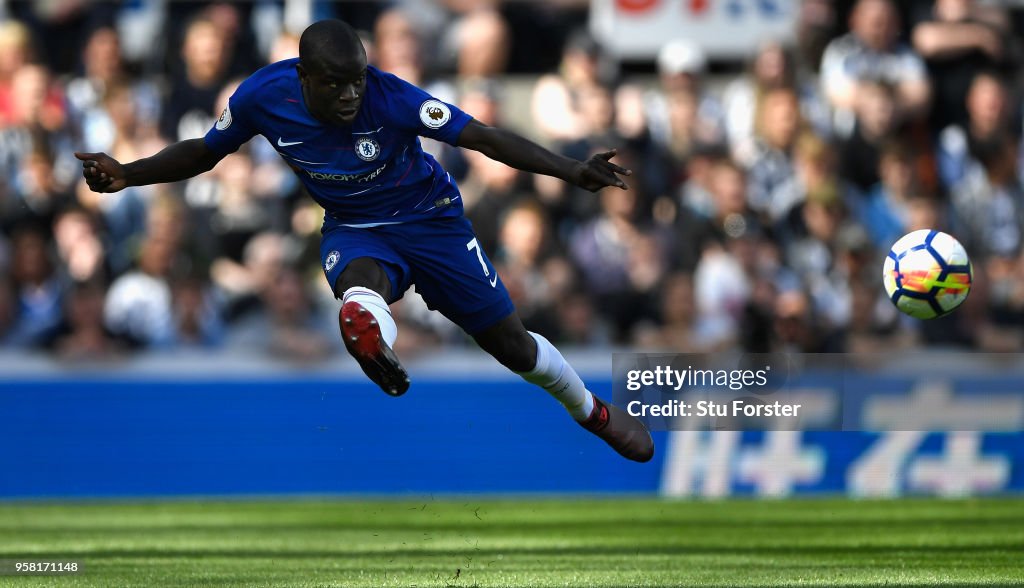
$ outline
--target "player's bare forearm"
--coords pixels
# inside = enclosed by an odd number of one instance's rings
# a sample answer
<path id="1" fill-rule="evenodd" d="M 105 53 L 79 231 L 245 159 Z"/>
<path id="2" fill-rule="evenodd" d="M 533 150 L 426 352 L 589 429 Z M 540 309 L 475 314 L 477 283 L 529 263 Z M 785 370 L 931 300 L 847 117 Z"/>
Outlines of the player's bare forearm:
<path id="1" fill-rule="evenodd" d="M 200 138 L 174 143 L 152 156 L 129 163 L 122 164 L 105 153 L 75 153 L 76 157 L 83 161 L 83 174 L 90 188 L 98 192 L 115 192 L 129 186 L 135 186 L 182 181 L 212 169 L 223 156 L 213 152 L 206 147 L 204 140 Z"/>
<path id="2" fill-rule="evenodd" d="M 551 152 L 536 144 L 508 130 L 486 126 L 476 121 L 471 121 L 463 131 L 459 139 L 459 146 L 479 151 L 490 158 L 527 172 L 553 176 L 571 182 L 574 169 L 580 162 Z"/>
<path id="3" fill-rule="evenodd" d="M 124 165 L 127 184 L 131 186 L 173 182 L 188 179 L 212 169 L 222 157 L 209 150 L 202 138 L 178 142 L 171 145 L 152 156 Z"/>
<path id="4" fill-rule="evenodd" d="M 609 159 L 615 155 L 614 151 L 598 154 L 585 161 L 579 161 L 554 153 L 515 133 L 501 128 L 487 126 L 474 120 L 463 129 L 458 142 L 458 146 L 478 151 L 491 158 L 523 171 L 556 177 L 594 192 L 608 186 L 626 187 L 617 174 L 630 175 L 630 171 L 611 163 Z"/>

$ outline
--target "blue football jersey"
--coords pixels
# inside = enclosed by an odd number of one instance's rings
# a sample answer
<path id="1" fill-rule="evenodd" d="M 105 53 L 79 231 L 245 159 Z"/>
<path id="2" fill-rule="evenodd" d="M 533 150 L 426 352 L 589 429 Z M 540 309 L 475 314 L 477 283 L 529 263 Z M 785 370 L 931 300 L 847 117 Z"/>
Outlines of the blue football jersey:
<path id="1" fill-rule="evenodd" d="M 203 139 L 210 150 L 220 154 L 232 153 L 257 133 L 265 137 L 299 177 L 309 193 L 326 211 L 325 223 L 352 226 L 374 226 L 434 217 L 463 215 L 462 200 L 453 179 L 432 156 L 422 150 L 419 135 L 455 145 L 461 131 L 472 118 L 451 104 L 444 103 L 411 84 L 371 66 L 367 68 L 366 91 L 358 114 L 350 127 L 325 124 L 312 117 L 305 105 L 294 58 L 268 65 L 247 78 L 232 95 L 225 111 Z"/>

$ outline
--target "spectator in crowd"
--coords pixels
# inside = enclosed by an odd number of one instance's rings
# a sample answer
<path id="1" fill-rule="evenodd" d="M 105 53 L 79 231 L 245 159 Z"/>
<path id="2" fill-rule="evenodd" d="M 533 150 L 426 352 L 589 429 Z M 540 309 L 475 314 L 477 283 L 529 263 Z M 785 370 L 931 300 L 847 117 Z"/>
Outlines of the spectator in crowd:
<path id="1" fill-rule="evenodd" d="M 742 163 L 746 166 L 748 182 L 748 200 L 752 209 L 769 222 L 773 211 L 781 206 L 773 202 L 774 195 L 794 174 L 793 151 L 800 132 L 805 125 L 800 114 L 799 100 L 795 92 L 788 88 L 778 88 L 769 91 L 762 97 L 757 114 L 756 134 L 750 158 Z"/>
<path id="2" fill-rule="evenodd" d="M 645 109 L 645 99 L 646 90 L 642 82 L 633 80 L 625 80 L 616 87 L 614 100 L 615 126 L 617 134 L 633 145 L 650 141 L 649 132 L 649 126 Z"/>
<path id="3" fill-rule="evenodd" d="M 381 14 L 375 22 L 373 52 L 375 65 L 382 70 L 393 74 L 413 84 L 421 87 L 427 82 L 426 71 L 432 64 L 425 63 L 426 55 L 420 33 L 413 20 L 411 14 L 399 8 L 393 8 Z"/>
<path id="4" fill-rule="evenodd" d="M 914 27 L 912 37 L 914 49 L 926 60 L 934 91 L 930 120 L 931 128 L 938 131 L 952 124 L 963 126 L 968 122 L 968 113 L 965 109 L 965 100 L 977 72 L 1007 67 L 1013 60 L 1012 34 L 1005 10 L 995 6 L 980 7 L 974 0 L 935 0 L 932 20 L 921 22 Z"/>
<path id="5" fill-rule="evenodd" d="M 12 90 L 14 76 L 24 66 L 29 64 L 33 57 L 32 40 L 30 30 L 23 24 L 15 20 L 1 20 L 0 25 L 0 128 L 15 123 L 17 118 L 14 113 Z"/>
<path id="6" fill-rule="evenodd" d="M 108 21 L 114 9 L 114 3 L 100 2 L 89 2 L 82 0 L 59 0 L 44 2 L 10 2 L 12 13 L 29 25 L 37 42 L 35 47 L 40 61 L 49 69 L 59 74 L 66 74 L 75 67 L 77 52 L 85 38 L 85 33 L 93 23 L 100 23 Z"/>
<path id="7" fill-rule="evenodd" d="M 760 229 L 760 224 L 750 206 L 747 188 L 747 180 L 744 170 L 735 162 L 729 159 L 724 159 L 716 162 L 711 171 L 709 181 L 709 188 L 712 199 L 712 215 L 710 219 L 712 227 L 720 239 L 738 237 L 749 231 Z"/>
<path id="8" fill-rule="evenodd" d="M 440 56 L 440 65 L 464 78 L 491 77 L 505 72 L 511 44 L 511 32 L 503 13 L 492 0 L 443 0 L 439 2 L 423 2 L 419 0 L 400 0 L 394 3 L 401 9 L 406 11 L 421 33 L 426 47 L 425 53 Z"/>
<path id="9" fill-rule="evenodd" d="M 299 56 L 299 36 L 295 34 L 287 32 L 282 32 L 275 37 L 268 54 L 267 62 L 272 63 Z M 368 59 L 373 53 L 372 46 L 367 49 Z M 369 44 L 364 41 L 364 45 Z"/>
<path id="10" fill-rule="evenodd" d="M 313 311 L 311 296 L 297 269 L 286 265 L 268 279 L 265 287 L 260 293 L 263 311 L 251 315 L 235 326 L 226 343 L 231 348 L 255 351 L 271 357 L 294 361 L 311 361 L 323 359 L 335 353 L 340 342 L 327 323 Z"/>
<path id="11" fill-rule="evenodd" d="M 242 260 L 244 248 L 251 238 L 258 234 L 275 228 L 275 220 L 284 215 L 280 199 L 256 198 L 257 193 L 255 166 L 246 148 L 226 156 L 212 173 L 209 201 L 212 206 L 193 207 L 200 224 L 208 233 L 208 241 L 217 253 L 237 262 Z"/>
<path id="12" fill-rule="evenodd" d="M 627 190 L 606 189 L 599 192 L 602 213 L 573 232 L 569 245 L 571 259 L 581 272 L 581 279 L 599 307 L 605 310 L 612 323 L 615 340 L 623 342 L 637 322 L 656 314 L 656 287 L 667 266 L 667 252 L 670 247 L 670 238 L 657 228 L 643 213 L 644 195 L 640 193 L 642 182 L 635 181 Z M 631 161 L 630 155 L 625 153 L 620 163 Z"/>
<path id="13" fill-rule="evenodd" d="M 214 1 L 200 8 L 200 17 L 210 21 L 220 30 L 223 38 L 227 64 L 225 75 L 228 78 L 244 76 L 265 64 L 257 48 L 251 21 L 251 15 L 256 3 Z M 195 10 L 186 3 L 181 3 L 185 5 L 184 10 Z M 181 22 L 189 22 L 193 16 L 190 15 Z M 171 10 L 176 10 L 172 5 Z"/>
<path id="14" fill-rule="evenodd" d="M 181 62 L 174 67 L 168 85 L 168 91 L 162 110 L 160 131 L 167 140 L 182 140 L 202 136 L 213 123 L 215 103 L 223 85 L 227 82 L 229 74 L 228 68 L 231 51 L 226 34 L 210 19 L 200 16 L 189 24 L 185 31 L 181 51 Z"/>
<path id="15" fill-rule="evenodd" d="M 909 231 L 911 201 L 917 197 L 925 197 L 915 172 L 913 156 L 910 149 L 904 142 L 891 141 L 882 146 L 879 162 L 879 175 L 882 180 L 861 198 L 851 198 L 850 202 L 860 223 L 864 226 L 876 248 L 884 251 Z"/>
<path id="16" fill-rule="evenodd" d="M 138 240 L 145 229 L 146 205 L 160 189 L 148 186 L 133 186 L 114 194 L 100 194 L 90 191 L 83 180 L 78 183 L 76 194 L 79 203 L 102 217 L 106 229 L 109 242 L 111 268 L 118 273 L 127 269 L 133 261 L 130 255 L 132 245 Z M 160 150 L 166 143 L 152 132 L 148 134 L 143 130 L 146 125 L 139 118 L 135 87 L 121 82 L 114 82 L 106 88 L 102 103 L 101 117 L 110 125 L 106 145 L 97 148 L 105 150 L 115 156 L 131 160 Z"/>
<path id="17" fill-rule="evenodd" d="M 106 148 L 105 139 L 109 142 L 109 124 L 105 124 L 101 117 L 98 121 L 93 119 L 98 113 L 92 111 L 101 108 L 103 98 L 111 85 L 122 81 L 125 76 L 118 35 L 113 28 L 101 27 L 91 33 L 82 52 L 82 61 L 83 75 L 74 78 L 67 82 L 67 101 L 73 116 L 77 119 L 76 123 L 86 133 L 85 144 L 91 148 Z"/>
<path id="18" fill-rule="evenodd" d="M 690 176 L 680 190 L 680 195 L 673 204 L 674 218 L 670 225 L 673 234 L 670 267 L 674 271 L 692 274 L 705 248 L 719 238 L 711 220 L 715 215 L 716 206 L 711 190 L 711 182 L 722 153 L 714 149 L 702 149 L 697 150 L 688 162 L 687 169 Z"/>
<path id="19" fill-rule="evenodd" d="M 697 323 L 692 278 L 689 274 L 679 272 L 668 275 L 665 279 L 660 295 L 658 321 L 639 324 L 634 334 L 633 343 L 641 348 L 684 353 L 695 353 L 702 352 L 698 335 L 695 328 Z"/>
<path id="20" fill-rule="evenodd" d="M 799 72 L 792 54 L 779 43 L 768 43 L 761 47 L 751 64 L 749 73 L 733 80 L 726 87 L 723 93 L 723 106 L 727 136 L 735 158 L 747 163 L 756 155 L 757 120 L 764 100 L 770 92 L 782 89 L 791 90 L 798 99 L 799 112 L 815 131 L 827 137 L 831 127 L 830 112 L 814 80 L 808 79 Z"/>
<path id="21" fill-rule="evenodd" d="M 624 145 L 624 140 L 618 134 L 615 123 L 614 89 L 604 85 L 594 84 L 577 89 L 576 95 L 576 105 L 582 132 L 580 138 L 559 143 L 557 151 L 569 157 L 586 159 L 595 153 L 602 152 Z M 598 213 L 599 205 L 588 192 L 560 181 L 553 182 L 549 179 L 535 180 L 535 185 L 539 186 L 547 205 L 552 208 L 555 222 L 563 232 L 570 231 Z M 654 162 L 644 157 L 636 160 L 637 168 L 633 171 L 652 187 L 657 181 L 657 172 L 649 174 L 646 167 Z"/>
<path id="22" fill-rule="evenodd" d="M 172 288 L 176 281 L 192 272 L 208 271 L 205 261 L 199 254 L 188 230 L 188 211 L 179 198 L 167 194 L 151 204 L 148 211 L 145 237 L 138 249 L 135 267 L 117 277 L 112 283 L 108 291 L 104 309 L 105 323 L 110 330 L 119 336 L 127 338 L 148 349 L 172 349 L 177 342 L 177 328 L 174 311 L 174 293 Z"/>
<path id="23" fill-rule="evenodd" d="M 488 158 L 475 151 L 452 148 L 439 142 L 434 142 L 440 146 L 440 157 L 446 162 L 456 163 L 451 169 L 465 168 L 465 174 L 459 183 L 467 218 L 473 223 L 476 234 L 485 251 L 495 251 L 498 245 L 501 216 L 515 203 L 528 195 L 527 179 L 515 169 Z M 477 79 L 467 83 L 460 99 L 464 111 L 483 123 L 492 126 L 505 125 L 501 120 L 502 94 L 500 86 L 493 80 Z"/>
<path id="24" fill-rule="evenodd" d="M 695 296 L 699 319 L 696 329 L 700 334 L 701 347 L 708 349 L 725 348 L 738 342 L 743 326 L 743 314 L 751 294 L 753 279 L 743 261 L 750 261 L 749 257 L 736 253 L 749 253 L 748 242 L 761 232 L 761 227 L 748 205 L 745 172 L 737 163 L 727 158 L 720 158 L 713 163 L 708 173 L 707 187 L 710 198 L 710 216 L 702 223 L 690 223 L 697 228 L 688 227 L 679 233 L 678 239 L 687 243 L 680 249 L 700 252 L 693 274 Z"/>
<path id="25" fill-rule="evenodd" d="M 753 230 L 725 242 L 725 250 L 738 264 L 744 275 L 747 286 L 745 303 L 739 310 L 740 332 L 736 338 L 736 346 L 749 352 L 764 353 L 772 352 L 772 325 L 778 292 L 801 287 L 791 270 L 783 265 L 783 255 L 778 244 L 770 233 Z M 719 345 L 708 350 L 722 349 Z"/>
<path id="26" fill-rule="evenodd" d="M 1019 139 L 1005 130 L 977 147 L 977 155 L 981 168 L 980 172 L 969 175 L 951 191 L 952 223 L 958 237 L 980 266 L 987 257 L 1013 258 L 1020 254 L 1024 227 L 1024 197 L 1017 171 Z"/>
<path id="27" fill-rule="evenodd" d="M 494 263 L 527 328 L 546 335 L 556 318 L 552 311 L 551 304 L 558 296 L 547 280 L 543 266 L 550 254 L 552 236 L 546 212 L 536 201 L 526 200 L 513 205 L 503 216 Z"/>
<path id="28" fill-rule="evenodd" d="M 44 135 L 35 134 L 29 153 L 21 154 L 19 167 L 11 180 L 11 188 L 22 211 L 17 215 L 22 220 L 31 220 L 50 227 L 58 211 L 69 204 L 72 198 L 70 191 L 65 186 L 58 182 L 54 168 L 55 155 Z"/>
<path id="29" fill-rule="evenodd" d="M 37 129 L 50 133 L 55 133 L 63 130 L 66 123 L 66 112 L 63 93 L 60 87 L 56 84 L 50 71 L 45 66 L 29 63 L 21 66 L 12 73 L 4 117 L 7 127 L 20 128 L 33 130 Z"/>
<path id="30" fill-rule="evenodd" d="M 694 138 L 698 141 L 708 143 L 724 143 L 726 139 L 722 107 L 717 98 L 704 87 L 704 78 L 707 68 L 707 58 L 702 48 L 694 42 L 686 39 L 676 39 L 664 45 L 658 54 L 657 63 L 661 91 L 649 91 L 645 105 L 651 138 L 663 146 L 671 146 L 672 128 L 669 113 L 669 97 L 688 94 L 697 101 L 694 123 Z"/>
<path id="31" fill-rule="evenodd" d="M 692 156 L 699 146 L 709 144 L 702 135 L 701 128 L 701 123 L 698 113 L 699 102 L 700 98 L 694 91 L 687 89 L 678 89 L 664 95 L 667 121 L 666 133 L 659 144 L 669 155 L 672 161 L 678 164 L 684 164 Z"/>
<path id="32" fill-rule="evenodd" d="M 871 189 L 880 179 L 878 174 L 880 148 L 887 141 L 893 139 L 897 129 L 895 88 L 882 83 L 864 82 L 859 85 L 855 103 L 856 123 L 852 133 L 840 143 L 839 151 L 840 161 L 840 175 L 862 193 Z"/>
<path id="33" fill-rule="evenodd" d="M 212 261 L 210 274 L 213 284 L 225 299 L 226 319 L 231 322 L 259 308 L 259 296 L 269 285 L 269 280 L 280 273 L 286 265 L 292 261 L 288 237 L 282 233 L 267 231 L 254 236 L 245 244 L 241 259 L 234 259 L 222 254 Z"/>
<path id="34" fill-rule="evenodd" d="M 13 75 L 9 97 L 9 124 L 0 126 L 0 177 L 5 178 L 10 191 L 16 194 L 37 196 L 41 186 L 43 192 L 63 193 L 79 177 L 73 156 L 68 155 L 72 150 L 71 136 L 66 127 L 66 115 L 60 90 L 55 87 L 48 69 L 38 65 L 28 64 L 19 68 Z M 49 167 L 46 178 L 39 177 L 36 173 L 43 166 Z"/>
<path id="35" fill-rule="evenodd" d="M 908 198 L 906 209 L 906 233 L 917 230 L 937 228 L 941 230 L 950 230 L 950 224 L 947 212 L 947 203 L 932 195 L 919 195 Z"/>
<path id="36" fill-rule="evenodd" d="M 821 69 L 822 86 L 827 99 L 836 111 L 836 126 L 841 135 L 850 134 L 853 126 L 853 114 L 865 100 L 861 95 L 866 85 L 885 84 L 892 87 L 894 117 L 898 120 L 909 120 L 925 113 L 929 104 L 931 89 L 923 61 L 913 50 L 898 40 L 900 21 L 895 7 L 891 0 L 858 0 L 850 17 L 850 33 L 831 42 L 824 54 Z"/>
<path id="37" fill-rule="evenodd" d="M 479 153 L 468 151 L 464 154 L 468 163 L 468 172 L 460 187 L 466 206 L 466 215 L 474 225 L 478 237 L 486 248 L 487 244 L 494 246 L 498 239 L 498 218 L 514 202 L 521 198 L 524 194 L 519 171 L 502 163 L 491 160 Z"/>
<path id="38" fill-rule="evenodd" d="M 813 133 L 805 131 L 797 139 L 794 148 L 793 164 L 795 173 L 792 178 L 775 189 L 771 197 L 769 215 L 774 224 L 783 223 L 794 207 L 804 201 L 808 192 L 825 185 L 834 183 L 838 184 L 845 198 L 849 199 L 852 190 L 838 172 L 838 156 L 832 145 Z"/>
<path id="39" fill-rule="evenodd" d="M 582 88 L 576 93 L 577 107 L 582 127 L 581 138 L 563 143 L 561 153 L 571 157 L 587 157 L 593 152 L 605 150 L 622 142 L 615 129 L 615 109 L 613 89 L 604 85 L 594 84 Z"/>
<path id="40" fill-rule="evenodd" d="M 809 192 L 805 201 L 795 210 L 784 239 L 785 263 L 799 279 L 811 303 L 811 311 L 823 336 L 847 327 L 851 319 L 849 280 L 855 278 L 840 262 L 842 249 L 853 250 L 870 247 L 868 238 L 860 227 L 850 224 L 847 207 L 842 198 L 839 187 L 834 184 L 827 184 Z M 857 231 L 856 243 L 842 243 L 841 236 L 850 239 L 851 231 Z"/>
<path id="41" fill-rule="evenodd" d="M 558 318 L 556 326 L 558 332 L 548 339 L 570 345 L 580 346 L 607 347 L 612 343 L 612 332 L 603 317 L 603 313 L 597 309 L 591 297 L 583 289 L 576 288 L 557 298 L 554 305 L 554 313 Z"/>
<path id="42" fill-rule="evenodd" d="M 141 346 L 152 349 L 169 349 L 175 341 L 173 313 L 173 298 L 171 288 L 171 273 L 176 259 L 180 254 L 177 243 L 166 237 L 150 237 L 141 244 L 135 268 L 119 276 L 111 285 L 105 301 L 104 319 L 107 327 L 118 336 L 137 342 Z"/>
<path id="43" fill-rule="evenodd" d="M 775 301 L 773 312 L 773 319 L 772 338 L 770 350 L 777 353 L 812 353 L 821 352 L 820 335 L 816 324 L 814 315 L 809 298 L 805 292 L 799 289 L 790 289 L 779 293 Z"/>
<path id="44" fill-rule="evenodd" d="M 693 288 L 698 323 L 695 329 L 701 333 L 701 338 L 708 349 L 725 349 L 734 345 L 739 341 L 743 323 L 744 311 L 749 301 L 752 287 L 750 281 L 741 264 L 726 248 L 721 241 L 715 241 L 701 251 L 701 255 L 693 273 Z"/>
<path id="45" fill-rule="evenodd" d="M 710 182 L 711 172 L 718 161 L 728 157 L 727 150 L 718 146 L 706 144 L 695 144 L 692 151 L 684 161 L 685 165 L 685 179 L 678 189 L 678 204 L 701 218 L 708 218 L 714 215 L 714 207 L 713 200 L 710 190 Z"/>
<path id="46" fill-rule="evenodd" d="M 103 313 L 106 290 L 101 278 L 73 282 L 66 296 L 64 307 L 64 318 L 46 343 L 47 348 L 59 359 L 74 361 L 91 361 L 114 358 L 130 350 L 132 342 L 117 336 L 104 325 Z"/>
<path id="47" fill-rule="evenodd" d="M 499 11 L 486 7 L 481 7 L 467 13 L 457 22 L 453 32 L 457 46 L 456 63 L 456 73 L 461 77 L 469 79 L 494 77 L 505 72 L 509 58 L 510 34 L 506 21 Z"/>
<path id="48" fill-rule="evenodd" d="M 937 160 L 939 177 L 945 186 L 952 187 L 963 181 L 967 175 L 981 172 L 976 153 L 979 147 L 1012 127 L 1013 123 L 1007 86 L 1001 77 L 990 71 L 980 71 L 974 77 L 966 94 L 966 120 L 962 123 L 954 123 L 942 130 L 937 144 Z"/>
<path id="49" fill-rule="evenodd" d="M 175 327 L 174 347 L 179 349 L 184 348 L 211 349 L 219 347 L 222 343 L 225 336 L 221 302 L 203 275 L 185 275 L 174 280 L 172 284 L 173 312 Z"/>
<path id="50" fill-rule="evenodd" d="M 91 34 L 82 55 L 83 74 L 70 80 L 67 85 L 67 99 L 72 120 L 87 149 L 109 151 L 116 144 L 126 142 L 158 142 L 160 98 L 156 84 L 146 79 L 131 79 L 123 60 L 120 39 L 113 28 L 100 27 Z M 149 147 L 159 149 L 162 145 L 155 143 Z M 121 107 L 114 112 L 112 104 L 117 104 Z"/>
<path id="51" fill-rule="evenodd" d="M 25 348 L 32 348 L 43 344 L 52 334 L 61 320 L 64 284 L 52 261 L 48 247 L 47 230 L 40 226 L 32 223 L 20 225 L 12 235 L 12 256 L 10 273 L 16 297 L 16 319 L 6 338 L 8 343 Z"/>
<path id="52" fill-rule="evenodd" d="M 61 271 L 65 273 L 72 283 L 78 284 L 105 279 L 109 273 L 106 264 L 107 257 L 97 219 L 81 208 L 68 208 L 60 211 L 53 224 L 53 240 Z"/>
<path id="53" fill-rule="evenodd" d="M 599 195 L 601 206 L 601 214 L 576 230 L 570 243 L 570 250 L 573 261 L 582 270 L 582 277 L 589 292 L 598 297 L 600 304 L 618 296 L 623 296 L 629 291 L 628 264 L 628 250 L 644 228 L 640 225 L 639 196 L 634 188 L 624 191 L 602 191 Z"/>
<path id="54" fill-rule="evenodd" d="M 651 136 L 646 108 L 649 93 L 634 82 L 614 87 L 608 86 L 591 86 L 592 90 L 581 93 L 580 105 L 589 130 L 584 140 L 566 145 L 566 153 L 571 153 L 581 145 L 589 144 L 591 149 L 603 147 L 613 148 L 620 146 L 636 153 L 638 158 L 633 173 L 643 178 L 647 190 L 656 200 L 664 198 L 666 203 L 671 203 L 671 198 L 685 178 L 685 163 L 700 141 L 700 123 L 696 116 L 697 97 L 692 91 L 682 89 L 667 94 L 668 144 L 660 143 Z M 663 215 L 656 220 L 663 224 L 671 222 L 670 215 Z M 586 194 L 576 190 L 577 200 L 590 201 Z M 592 209 L 579 211 L 591 215 Z M 664 214 L 668 208 L 657 209 Z"/>
<path id="55" fill-rule="evenodd" d="M 568 40 L 563 51 L 561 63 L 557 74 L 547 74 L 540 77 L 534 86 L 531 103 L 532 120 L 540 133 L 546 140 L 569 141 L 581 138 L 585 132 L 585 126 L 578 108 L 576 93 L 584 88 L 609 83 L 610 77 L 601 46 L 586 32 L 576 32 Z"/>
<path id="56" fill-rule="evenodd" d="M 828 44 L 835 35 L 838 19 L 836 3 L 831 0 L 802 0 L 799 4 L 796 27 L 796 56 L 800 67 L 815 74 L 819 72 L 821 61 Z"/>

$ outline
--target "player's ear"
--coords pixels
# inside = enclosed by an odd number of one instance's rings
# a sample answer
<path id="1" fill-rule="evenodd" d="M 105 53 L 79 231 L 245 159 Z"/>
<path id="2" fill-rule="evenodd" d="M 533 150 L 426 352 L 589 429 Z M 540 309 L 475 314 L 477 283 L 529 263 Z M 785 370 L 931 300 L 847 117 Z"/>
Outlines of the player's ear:
<path id="1" fill-rule="evenodd" d="M 300 81 L 305 82 L 308 75 L 301 63 L 296 63 L 295 68 L 299 77 Z"/>

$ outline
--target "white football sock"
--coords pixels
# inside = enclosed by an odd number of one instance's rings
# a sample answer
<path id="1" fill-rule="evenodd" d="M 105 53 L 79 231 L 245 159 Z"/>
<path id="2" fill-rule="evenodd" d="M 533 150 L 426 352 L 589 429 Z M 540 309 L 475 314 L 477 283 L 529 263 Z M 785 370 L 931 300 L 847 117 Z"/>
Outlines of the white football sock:
<path id="1" fill-rule="evenodd" d="M 575 371 L 564 359 L 558 350 L 543 336 L 530 332 L 537 344 L 537 363 L 532 371 L 518 373 L 524 380 L 543 388 L 564 406 L 575 420 L 582 421 L 589 417 L 594 407 L 594 398 Z"/>
<path id="2" fill-rule="evenodd" d="M 388 304 L 378 293 L 370 289 L 362 287 L 351 287 L 343 293 L 342 303 L 357 302 L 364 308 L 371 313 L 377 321 L 382 337 L 389 347 L 393 347 L 395 341 L 397 337 L 397 326 L 391 314 Z"/>

